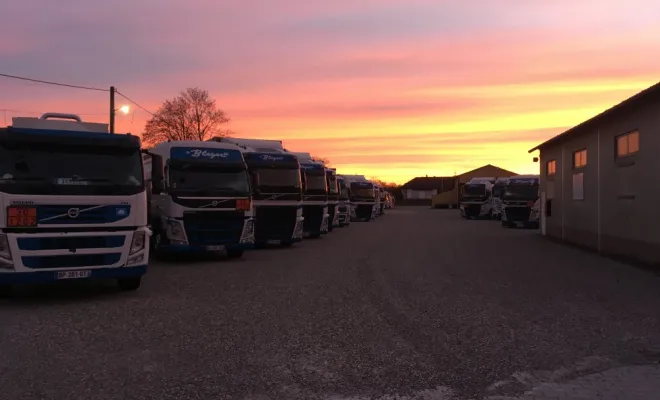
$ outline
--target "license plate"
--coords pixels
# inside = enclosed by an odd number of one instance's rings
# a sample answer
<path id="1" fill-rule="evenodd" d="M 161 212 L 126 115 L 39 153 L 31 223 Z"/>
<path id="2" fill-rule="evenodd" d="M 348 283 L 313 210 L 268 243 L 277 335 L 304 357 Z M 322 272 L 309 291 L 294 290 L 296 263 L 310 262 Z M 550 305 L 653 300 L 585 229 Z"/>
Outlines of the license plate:
<path id="1" fill-rule="evenodd" d="M 88 278 L 92 275 L 90 270 L 80 270 L 78 271 L 61 271 L 56 273 L 57 280 L 58 279 L 75 279 Z"/>
<path id="2" fill-rule="evenodd" d="M 210 246 L 206 246 L 206 250 L 211 251 L 220 251 L 224 250 L 224 246 L 220 245 L 212 245 Z"/>
<path id="3" fill-rule="evenodd" d="M 268 239 L 267 244 L 273 245 L 277 245 L 281 244 L 281 241 L 279 240 L 269 240 Z"/>

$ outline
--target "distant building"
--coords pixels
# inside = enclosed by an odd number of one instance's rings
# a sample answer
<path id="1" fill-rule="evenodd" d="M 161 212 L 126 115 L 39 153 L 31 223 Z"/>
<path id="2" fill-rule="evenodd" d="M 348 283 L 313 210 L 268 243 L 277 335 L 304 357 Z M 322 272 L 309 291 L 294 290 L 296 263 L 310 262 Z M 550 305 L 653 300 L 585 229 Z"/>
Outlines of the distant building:
<path id="1" fill-rule="evenodd" d="M 440 192 L 453 189 L 455 184 L 455 177 L 416 177 L 401 186 L 403 198 L 407 200 L 430 200 L 432 196 Z"/>
<path id="2" fill-rule="evenodd" d="M 660 206 L 660 186 L 658 178 L 660 163 L 660 82 L 596 116 L 533 148 L 530 152 L 540 150 L 541 174 L 541 234 L 592 248 L 604 253 L 629 257 L 651 263 L 660 263 Z"/>
<path id="3" fill-rule="evenodd" d="M 515 173 L 489 164 L 453 177 L 417 177 L 413 179 L 401 186 L 402 193 L 405 200 L 426 200 L 427 202 L 433 199 L 433 205 L 441 206 L 445 207 L 458 204 L 459 194 L 459 188 L 473 177 L 493 176 L 496 177 L 518 175 Z"/>

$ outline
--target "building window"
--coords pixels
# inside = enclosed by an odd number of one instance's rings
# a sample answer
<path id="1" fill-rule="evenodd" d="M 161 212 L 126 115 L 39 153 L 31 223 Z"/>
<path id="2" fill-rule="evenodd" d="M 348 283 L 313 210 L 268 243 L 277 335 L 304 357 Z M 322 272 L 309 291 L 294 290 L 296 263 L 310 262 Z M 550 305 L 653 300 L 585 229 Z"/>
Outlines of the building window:
<path id="1" fill-rule="evenodd" d="M 624 157 L 635 154 L 639 151 L 639 131 L 633 131 L 616 137 L 616 155 L 619 159 L 619 157 Z"/>
<path id="2" fill-rule="evenodd" d="M 573 154 L 573 167 L 575 168 L 579 168 L 583 167 L 587 165 L 587 150 L 585 149 L 580 149 L 582 150 L 575 151 Z"/>
<path id="3" fill-rule="evenodd" d="M 548 176 L 555 175 L 556 171 L 556 162 L 555 160 L 551 160 L 547 162 L 546 169 L 546 173 Z"/>
<path id="4" fill-rule="evenodd" d="M 572 192 L 572 196 L 573 200 L 584 200 L 584 173 L 580 172 L 580 173 L 573 173 Z"/>

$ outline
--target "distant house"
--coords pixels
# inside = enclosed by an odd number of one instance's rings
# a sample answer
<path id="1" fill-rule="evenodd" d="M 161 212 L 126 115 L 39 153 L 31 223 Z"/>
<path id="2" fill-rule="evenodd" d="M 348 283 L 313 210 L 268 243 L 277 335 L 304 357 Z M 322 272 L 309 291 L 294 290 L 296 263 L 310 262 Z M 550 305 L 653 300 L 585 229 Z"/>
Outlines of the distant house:
<path id="1" fill-rule="evenodd" d="M 430 200 L 434 195 L 454 188 L 456 177 L 416 177 L 401 186 L 403 198 L 407 200 Z"/>

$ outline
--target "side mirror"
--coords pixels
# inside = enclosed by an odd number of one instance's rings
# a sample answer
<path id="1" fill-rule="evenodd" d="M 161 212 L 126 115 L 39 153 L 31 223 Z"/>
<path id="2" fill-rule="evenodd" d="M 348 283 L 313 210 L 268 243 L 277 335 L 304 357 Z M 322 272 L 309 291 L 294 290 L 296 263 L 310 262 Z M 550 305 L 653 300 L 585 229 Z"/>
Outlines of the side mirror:
<path id="1" fill-rule="evenodd" d="M 253 171 L 250 174 L 251 182 L 252 186 L 252 190 L 254 194 L 260 194 L 260 190 L 259 188 L 260 184 L 259 175 L 257 172 Z"/>

